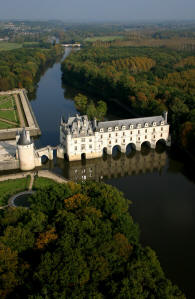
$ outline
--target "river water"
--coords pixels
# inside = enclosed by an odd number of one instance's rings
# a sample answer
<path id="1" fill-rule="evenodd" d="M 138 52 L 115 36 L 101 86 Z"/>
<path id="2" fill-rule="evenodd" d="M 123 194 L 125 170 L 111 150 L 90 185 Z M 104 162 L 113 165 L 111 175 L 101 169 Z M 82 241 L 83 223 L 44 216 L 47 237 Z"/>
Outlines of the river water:
<path id="1" fill-rule="evenodd" d="M 49 162 L 44 166 L 72 180 L 91 179 L 98 181 L 103 181 L 116 187 L 121 190 L 128 199 L 132 201 L 130 212 L 136 222 L 139 224 L 141 232 L 141 240 L 143 245 L 148 245 L 155 250 L 166 275 L 184 291 L 188 298 L 195 298 L 195 286 L 194 282 L 195 272 L 195 186 L 192 177 L 193 171 L 186 161 L 181 161 L 173 150 L 158 151 L 150 150 L 152 151 L 136 152 L 128 157 L 123 154 L 119 154 L 115 157 L 106 156 L 101 159 L 88 160 L 85 162 L 69 162 L 55 158 L 53 162 Z M 35 99 L 31 101 L 32 106 L 42 132 L 42 136 L 35 141 L 36 147 L 41 147 L 49 144 L 55 146 L 59 143 L 59 127 L 61 115 L 68 116 L 77 112 L 73 101 L 73 91 L 68 87 L 63 87 L 61 81 L 61 76 L 60 61 L 48 69 L 41 78 L 38 86 Z M 109 108 L 109 118 L 127 118 L 128 114 L 112 105 Z M 64 58 L 72 51 L 68 48 L 65 53 Z"/>

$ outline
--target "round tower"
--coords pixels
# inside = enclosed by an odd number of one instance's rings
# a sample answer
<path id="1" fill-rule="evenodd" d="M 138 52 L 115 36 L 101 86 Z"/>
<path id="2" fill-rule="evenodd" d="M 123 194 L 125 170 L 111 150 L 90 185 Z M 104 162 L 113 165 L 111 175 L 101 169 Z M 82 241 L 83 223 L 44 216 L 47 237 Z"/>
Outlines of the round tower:
<path id="1" fill-rule="evenodd" d="M 34 169 L 35 167 L 34 145 L 35 144 L 31 141 L 29 132 L 25 132 L 27 131 L 24 129 L 23 130 L 20 134 L 20 136 L 17 143 L 18 157 L 20 165 L 20 169 L 24 171 L 28 171 Z"/>

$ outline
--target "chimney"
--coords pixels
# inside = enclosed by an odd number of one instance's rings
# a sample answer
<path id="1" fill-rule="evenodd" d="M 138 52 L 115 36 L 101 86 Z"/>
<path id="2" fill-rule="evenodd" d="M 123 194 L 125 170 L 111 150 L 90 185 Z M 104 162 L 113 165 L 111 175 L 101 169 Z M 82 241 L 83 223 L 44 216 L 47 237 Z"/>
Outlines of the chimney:
<path id="1" fill-rule="evenodd" d="M 95 117 L 93 121 L 94 129 L 97 125 L 97 121 Z"/>
<path id="2" fill-rule="evenodd" d="M 165 121 L 166 124 L 167 122 L 167 120 L 168 112 L 166 111 L 163 112 L 163 117 Z"/>

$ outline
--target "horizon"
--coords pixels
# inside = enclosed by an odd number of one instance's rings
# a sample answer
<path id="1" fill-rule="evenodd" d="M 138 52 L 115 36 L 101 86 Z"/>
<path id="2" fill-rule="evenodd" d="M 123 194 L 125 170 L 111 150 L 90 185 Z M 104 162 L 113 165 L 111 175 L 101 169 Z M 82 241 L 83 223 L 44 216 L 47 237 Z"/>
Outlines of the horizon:
<path id="1" fill-rule="evenodd" d="M 185 0 L 185 4 L 183 0 L 165 0 L 161 3 L 160 0 L 148 0 L 147 3 L 143 0 L 139 0 L 135 3 L 128 0 L 121 0 L 120 4 L 117 0 L 107 0 L 107 2 L 100 0 L 99 1 L 83 0 L 82 2 L 78 0 L 74 0 L 70 3 L 63 0 L 58 0 L 57 6 L 52 0 L 42 0 L 42 3 L 38 0 L 29 1 L 23 0 L 11 0 L 7 0 L 5 3 L 1 4 L 0 19 L 5 20 L 30 20 L 34 21 L 43 20 L 57 20 L 65 22 L 124 22 L 145 21 L 173 21 L 171 20 L 179 21 L 179 20 L 183 21 L 194 20 L 195 2 L 192 0 Z"/>

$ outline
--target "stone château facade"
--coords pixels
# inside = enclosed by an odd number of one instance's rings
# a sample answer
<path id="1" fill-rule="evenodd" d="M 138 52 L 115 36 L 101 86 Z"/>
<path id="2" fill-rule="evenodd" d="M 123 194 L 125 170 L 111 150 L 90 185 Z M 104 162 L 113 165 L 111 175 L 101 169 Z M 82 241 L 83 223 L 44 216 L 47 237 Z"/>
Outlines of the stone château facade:
<path id="1" fill-rule="evenodd" d="M 112 154 L 113 148 L 117 146 L 121 152 L 125 153 L 129 147 L 134 148 L 139 151 L 141 149 L 141 145 L 146 142 L 154 149 L 158 140 L 162 140 L 170 147 L 169 125 L 167 122 L 167 112 L 164 112 L 163 115 L 157 116 L 112 121 L 98 122 L 95 120 L 89 121 L 87 115 L 81 116 L 77 115 L 73 117 L 69 117 L 67 121 L 61 120 L 60 131 L 60 144 L 57 150 L 57 156 L 62 159 L 66 154 L 70 161 L 81 160 L 83 156 L 87 159 L 102 157 L 104 150 L 110 155 Z"/>

